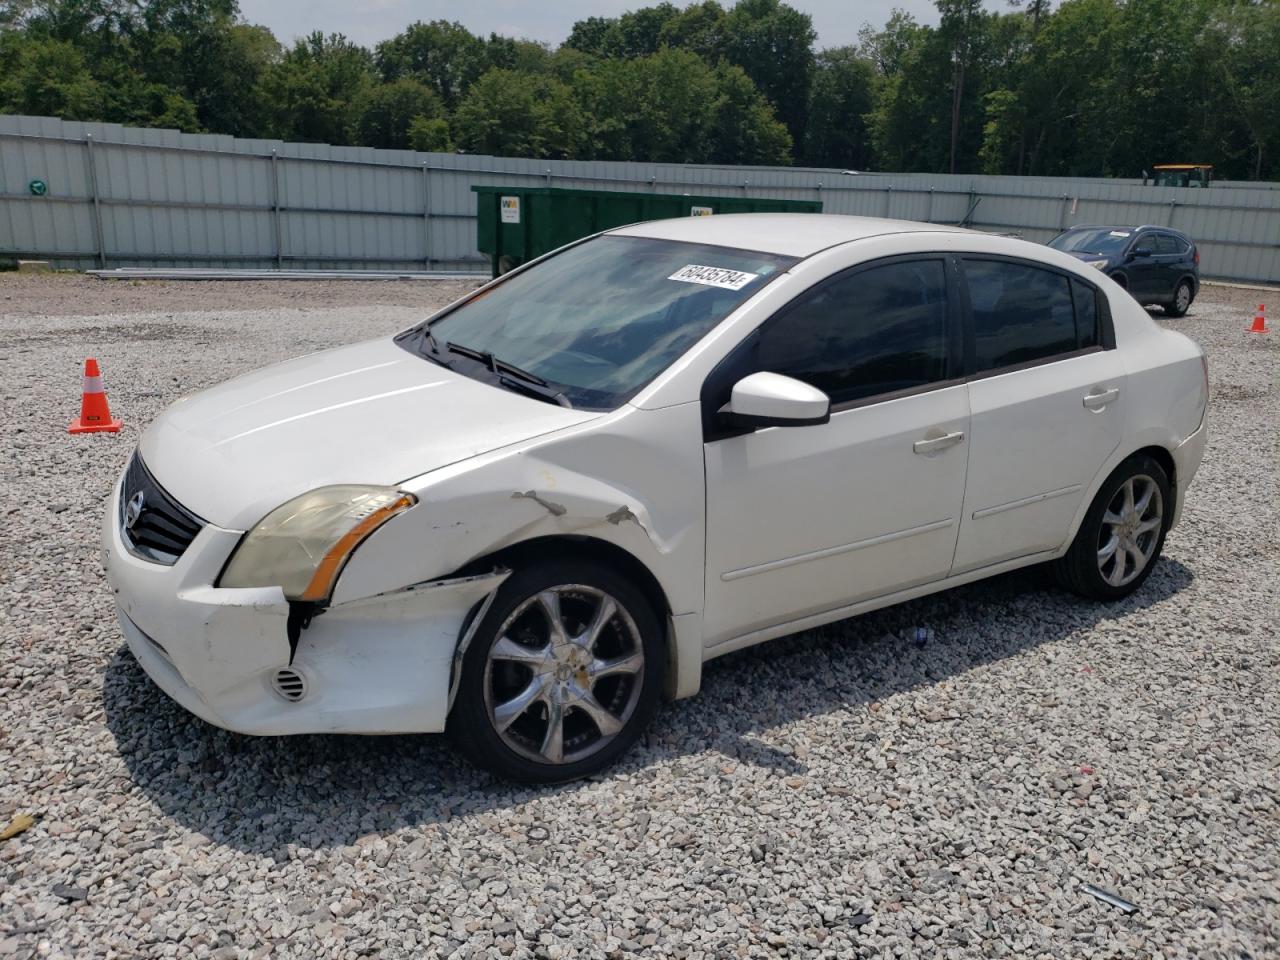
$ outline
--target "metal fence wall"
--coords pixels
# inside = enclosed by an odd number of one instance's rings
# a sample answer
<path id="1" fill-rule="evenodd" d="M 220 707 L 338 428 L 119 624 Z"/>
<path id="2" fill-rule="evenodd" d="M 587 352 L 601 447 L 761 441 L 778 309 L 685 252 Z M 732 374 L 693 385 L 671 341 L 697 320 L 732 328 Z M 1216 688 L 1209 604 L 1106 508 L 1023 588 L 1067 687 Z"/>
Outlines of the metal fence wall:
<path id="1" fill-rule="evenodd" d="M 321 268 L 398 270 L 485 269 L 487 262 L 476 250 L 474 184 L 528 184 L 531 180 L 553 186 L 822 200 L 827 213 L 856 214 L 950 223 L 1042 241 L 1076 223 L 1171 225 L 1188 233 L 1199 243 L 1204 275 L 1227 279 L 1280 282 L 1280 190 L 1264 184 L 1217 184 L 1207 190 L 1158 188 L 1130 180 L 910 174 L 858 174 L 828 169 L 709 166 L 589 161 L 548 161 L 301 144 L 19 116 L 0 116 L 0 257 L 38 258 L 76 269 L 127 265 Z M 34 197 L 28 185 L 37 178 L 48 184 L 47 194 Z"/>

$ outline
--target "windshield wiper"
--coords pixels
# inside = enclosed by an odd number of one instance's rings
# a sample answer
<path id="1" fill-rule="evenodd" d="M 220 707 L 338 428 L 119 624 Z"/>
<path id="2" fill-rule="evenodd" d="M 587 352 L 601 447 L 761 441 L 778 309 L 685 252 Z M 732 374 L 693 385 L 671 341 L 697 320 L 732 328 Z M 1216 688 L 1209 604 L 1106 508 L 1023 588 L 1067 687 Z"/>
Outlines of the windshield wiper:
<path id="1" fill-rule="evenodd" d="M 572 405 L 562 391 L 553 387 L 544 379 L 511 363 L 498 359 L 491 352 L 479 350 L 450 341 L 445 344 L 445 350 L 467 357 L 483 364 L 496 376 L 499 384 L 571 409 Z"/>
<path id="2" fill-rule="evenodd" d="M 501 373 L 497 376 L 499 385 L 563 407 L 572 409 L 572 404 L 562 391 L 552 387 L 540 385 L 533 381 L 518 378 Z M 499 360 L 499 367 L 504 365 Z"/>

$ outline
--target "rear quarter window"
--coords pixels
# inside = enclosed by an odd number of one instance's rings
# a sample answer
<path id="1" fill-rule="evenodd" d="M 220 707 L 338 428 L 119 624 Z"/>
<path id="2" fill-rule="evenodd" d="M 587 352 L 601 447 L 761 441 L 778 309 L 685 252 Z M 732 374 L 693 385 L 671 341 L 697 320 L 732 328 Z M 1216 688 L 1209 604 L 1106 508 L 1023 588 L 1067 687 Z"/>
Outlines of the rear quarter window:
<path id="1" fill-rule="evenodd" d="M 1098 299 L 1100 295 L 1094 287 L 1081 281 L 1073 279 L 1071 285 L 1075 311 L 1077 347 L 1081 349 L 1098 346 L 1102 344 L 1101 315 Z"/>

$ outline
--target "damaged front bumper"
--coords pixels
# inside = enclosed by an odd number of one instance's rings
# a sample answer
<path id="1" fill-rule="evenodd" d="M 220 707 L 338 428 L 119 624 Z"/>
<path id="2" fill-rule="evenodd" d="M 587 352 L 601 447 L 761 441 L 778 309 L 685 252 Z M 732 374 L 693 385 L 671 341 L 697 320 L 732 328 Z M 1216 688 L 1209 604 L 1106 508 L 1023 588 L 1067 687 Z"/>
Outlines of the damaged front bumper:
<path id="1" fill-rule="evenodd" d="M 506 572 L 431 582 L 331 607 L 315 618 L 304 632 L 291 664 L 287 627 L 289 605 L 280 588 L 224 589 L 212 586 L 242 534 L 207 524 L 172 567 L 140 559 L 127 550 L 120 533 L 118 488 L 110 499 L 103 525 L 103 559 L 124 636 L 137 660 L 157 685 L 182 706 L 211 724 L 245 734 L 358 733 L 442 732 L 450 708 L 450 685 L 460 634 L 468 613 L 506 578 Z"/>

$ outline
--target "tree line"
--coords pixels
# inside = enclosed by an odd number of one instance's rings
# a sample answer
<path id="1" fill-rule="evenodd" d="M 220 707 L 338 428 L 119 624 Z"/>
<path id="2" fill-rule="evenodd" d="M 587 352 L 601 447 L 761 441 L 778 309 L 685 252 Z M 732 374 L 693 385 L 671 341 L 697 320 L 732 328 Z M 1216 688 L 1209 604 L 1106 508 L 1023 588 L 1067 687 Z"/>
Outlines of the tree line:
<path id="1" fill-rule="evenodd" d="M 579 20 L 559 47 L 491 34 L 485 38 L 449 21 L 419 22 L 369 49 L 336 34 L 315 32 L 285 47 L 264 27 L 243 22 L 236 0 L 0 0 L 0 112 L 48 115 L 250 137 L 545 158 L 806 165 L 871 170 L 1133 177 L 1159 162 L 1213 162 L 1220 178 L 1280 179 L 1280 3 L 1275 0 L 1064 0 L 1011 0 L 1007 11 L 988 10 L 981 0 L 937 0 L 939 24 L 924 24 L 896 9 L 883 25 L 863 25 L 856 44 L 818 50 L 810 16 L 778 0 L 741 0 L 731 7 L 709 0 L 681 8 L 667 1 L 620 15 Z"/>

